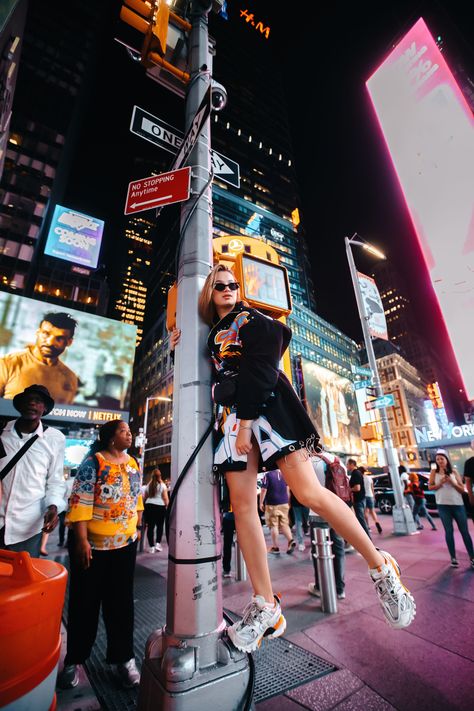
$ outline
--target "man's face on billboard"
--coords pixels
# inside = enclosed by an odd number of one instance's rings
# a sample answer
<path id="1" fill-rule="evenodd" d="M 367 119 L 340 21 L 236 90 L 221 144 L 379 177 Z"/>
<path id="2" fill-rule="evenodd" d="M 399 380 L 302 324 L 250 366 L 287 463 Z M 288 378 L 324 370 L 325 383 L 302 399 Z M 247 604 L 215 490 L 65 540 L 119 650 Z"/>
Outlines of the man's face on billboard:
<path id="1" fill-rule="evenodd" d="M 70 330 L 56 327 L 47 321 L 42 321 L 37 332 L 37 340 L 36 344 L 44 358 L 56 358 L 61 355 L 68 346 L 71 345 L 73 339 Z"/>

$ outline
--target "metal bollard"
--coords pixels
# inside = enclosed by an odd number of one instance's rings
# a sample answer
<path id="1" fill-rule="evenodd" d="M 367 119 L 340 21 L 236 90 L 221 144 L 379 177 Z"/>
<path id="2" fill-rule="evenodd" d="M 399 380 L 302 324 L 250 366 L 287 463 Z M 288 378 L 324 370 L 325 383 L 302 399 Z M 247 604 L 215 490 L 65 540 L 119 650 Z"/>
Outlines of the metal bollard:
<path id="1" fill-rule="evenodd" d="M 236 581 L 247 581 L 247 572 L 246 565 L 236 536 L 235 543 L 235 557 Z"/>
<path id="2" fill-rule="evenodd" d="M 321 606 L 323 611 L 329 613 L 333 614 L 337 612 L 337 600 L 332 549 L 332 542 L 330 538 L 328 523 L 318 516 L 314 515 L 310 515 L 310 520 L 313 563 L 315 567 L 315 582 L 321 593 Z"/>

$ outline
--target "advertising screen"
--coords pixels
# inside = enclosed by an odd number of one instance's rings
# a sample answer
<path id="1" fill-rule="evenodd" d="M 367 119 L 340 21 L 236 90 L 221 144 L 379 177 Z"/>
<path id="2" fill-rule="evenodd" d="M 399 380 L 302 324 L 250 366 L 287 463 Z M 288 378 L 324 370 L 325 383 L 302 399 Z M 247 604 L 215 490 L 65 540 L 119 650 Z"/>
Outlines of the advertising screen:
<path id="1" fill-rule="evenodd" d="M 242 259 L 243 279 L 243 284 L 245 296 L 249 299 L 271 307 L 280 308 L 287 310 L 291 310 L 291 301 L 287 282 L 286 271 L 284 267 L 252 257 L 244 255 Z"/>
<path id="2" fill-rule="evenodd" d="M 94 269 L 97 267 L 104 227 L 104 221 L 59 205 L 54 210 L 45 248 L 45 254 Z"/>
<path id="3" fill-rule="evenodd" d="M 18 415 L 11 401 L 14 396 L 33 383 L 46 386 L 55 401 L 55 407 L 48 418 L 91 423 L 98 423 L 118 417 L 127 418 L 135 349 L 137 327 L 95 315 L 7 293 L 0 292 L 0 415 Z"/>
<path id="4" fill-rule="evenodd" d="M 421 246 L 434 289 L 438 299 L 469 397 L 474 398 L 474 361 L 472 357 L 472 326 L 474 313 L 474 117 L 442 54 L 424 22 L 421 18 L 404 37 L 366 83 Z"/>
<path id="5" fill-rule="evenodd" d="M 335 453 L 351 455 L 360 455 L 362 451 L 362 445 L 360 437 L 360 425 L 353 386 L 350 380 L 303 358 L 302 365 L 307 406 L 309 414 L 314 423 L 321 438 L 321 444 L 327 449 Z"/>

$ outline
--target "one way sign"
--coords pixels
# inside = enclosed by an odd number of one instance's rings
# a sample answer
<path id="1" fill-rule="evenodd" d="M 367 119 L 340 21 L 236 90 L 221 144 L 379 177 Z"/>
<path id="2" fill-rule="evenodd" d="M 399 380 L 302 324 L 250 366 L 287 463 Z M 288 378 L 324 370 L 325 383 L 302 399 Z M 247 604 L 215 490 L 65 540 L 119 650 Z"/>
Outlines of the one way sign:
<path id="1" fill-rule="evenodd" d="M 157 146 L 174 154 L 176 154 L 182 143 L 184 137 L 183 133 L 174 127 L 146 111 L 138 106 L 134 106 L 130 127 L 130 131 Z M 211 161 L 215 176 L 221 180 L 237 188 L 240 188 L 240 169 L 238 163 L 212 149 L 211 154 Z"/>

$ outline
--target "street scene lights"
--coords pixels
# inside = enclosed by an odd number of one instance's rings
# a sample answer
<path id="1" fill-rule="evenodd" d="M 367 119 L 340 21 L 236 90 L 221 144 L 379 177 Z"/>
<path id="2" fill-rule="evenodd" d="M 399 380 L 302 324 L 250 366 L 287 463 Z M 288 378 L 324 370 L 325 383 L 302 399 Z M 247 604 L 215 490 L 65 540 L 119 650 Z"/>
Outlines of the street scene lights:
<path id="1" fill-rule="evenodd" d="M 395 504 L 392 511 L 393 517 L 394 533 L 402 535 L 415 533 L 416 527 L 410 507 L 405 504 L 398 469 L 398 454 L 394 447 L 389 425 L 386 408 L 383 404 L 379 409 L 382 431 L 382 439 L 386 463 L 388 467 L 394 494 Z M 369 327 L 369 315 L 362 294 L 352 251 L 352 245 L 356 245 L 381 259 L 386 259 L 385 255 L 375 247 L 360 239 L 356 232 L 351 238 L 345 237 L 346 252 L 358 308 L 369 365 L 372 375 L 373 384 L 376 390 L 377 398 L 383 398 L 384 394 L 379 375 Z"/>

